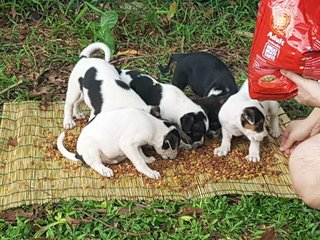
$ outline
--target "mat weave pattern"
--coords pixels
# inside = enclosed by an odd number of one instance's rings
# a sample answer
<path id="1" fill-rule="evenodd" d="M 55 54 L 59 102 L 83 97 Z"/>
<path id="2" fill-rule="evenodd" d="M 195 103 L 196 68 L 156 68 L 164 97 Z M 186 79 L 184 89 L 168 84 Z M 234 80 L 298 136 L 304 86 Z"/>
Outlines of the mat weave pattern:
<path id="1" fill-rule="evenodd" d="M 44 159 L 45 151 L 42 147 L 49 133 L 56 136 L 63 131 L 62 125 L 63 115 L 63 103 L 52 103 L 46 111 L 40 110 L 38 102 L 28 101 L 20 103 L 10 103 L 4 104 L 0 121 L 0 210 L 23 205 L 38 204 L 49 202 L 56 202 L 62 199 L 67 200 L 73 198 L 80 200 L 128 199 L 143 200 L 161 199 L 174 200 L 184 200 L 192 198 L 202 198 L 216 195 L 229 194 L 252 194 L 256 192 L 261 194 L 292 198 L 297 197 L 292 187 L 288 171 L 288 158 L 278 151 L 278 144 L 277 140 L 270 138 L 270 142 L 275 151 L 274 158 L 276 168 L 282 173 L 277 176 L 270 177 L 262 176 L 247 180 L 221 180 L 212 182 L 208 179 L 204 185 L 201 178 L 205 178 L 205 174 L 200 173 L 192 188 L 184 187 L 184 191 L 176 191 L 174 183 L 164 188 L 160 188 L 149 186 L 141 175 L 132 177 L 125 174 L 116 181 L 101 177 L 91 169 L 76 163 L 71 163 L 67 160 L 59 161 Z M 282 109 L 279 116 L 282 131 L 290 120 Z M 161 176 L 170 180 L 174 181 L 174 176 Z M 65 170 L 65 165 L 70 169 L 70 165 L 75 166 L 74 170 Z M 180 171 L 188 171 L 186 168 Z"/>

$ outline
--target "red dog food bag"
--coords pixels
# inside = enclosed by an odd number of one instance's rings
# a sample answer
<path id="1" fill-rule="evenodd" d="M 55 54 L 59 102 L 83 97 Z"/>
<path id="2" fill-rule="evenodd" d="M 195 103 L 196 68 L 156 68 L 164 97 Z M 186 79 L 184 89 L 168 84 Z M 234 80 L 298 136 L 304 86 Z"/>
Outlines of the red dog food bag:
<path id="1" fill-rule="evenodd" d="M 250 96 L 255 99 L 262 100 L 284 100 L 294 97 L 297 93 L 297 86 L 291 81 L 285 77 L 280 73 L 280 69 L 287 69 L 303 75 L 308 78 L 316 79 L 320 79 L 320 0 L 260 0 L 259 7 L 253 41 L 251 49 L 248 71 L 249 89 Z"/>

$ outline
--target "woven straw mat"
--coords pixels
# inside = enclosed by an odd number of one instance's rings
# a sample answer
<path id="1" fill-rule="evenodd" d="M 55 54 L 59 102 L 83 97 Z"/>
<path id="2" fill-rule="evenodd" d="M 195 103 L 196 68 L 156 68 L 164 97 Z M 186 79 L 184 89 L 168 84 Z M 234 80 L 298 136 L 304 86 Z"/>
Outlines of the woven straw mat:
<path id="1" fill-rule="evenodd" d="M 220 159 L 212 155 L 212 150 L 219 145 L 221 139 L 212 140 L 206 139 L 206 144 L 203 148 L 192 150 L 180 150 L 177 160 L 158 160 L 150 166 L 161 173 L 161 180 L 152 180 L 137 172 L 129 160 L 112 167 L 116 176 L 112 178 L 105 178 L 101 176 L 92 169 L 65 159 L 57 152 L 55 144 L 56 138 L 63 130 L 62 126 L 63 114 L 63 103 L 53 103 L 45 110 L 41 109 L 38 102 L 29 101 L 18 103 L 8 103 L 4 104 L 0 121 L 0 210 L 23 205 L 38 204 L 49 202 L 56 202 L 62 199 L 67 200 L 73 198 L 84 200 L 128 199 L 141 200 L 163 199 L 170 200 L 184 200 L 192 198 L 202 198 L 216 195 L 229 194 L 249 194 L 257 193 L 290 198 L 297 197 L 293 190 L 288 170 L 288 157 L 278 151 L 278 140 L 268 137 L 261 145 L 261 163 L 250 163 L 244 158 L 248 150 L 248 140 L 241 138 L 232 143 L 235 153 Z M 279 116 L 281 131 L 290 120 L 281 108 Z M 79 135 L 80 129 L 74 129 L 74 133 Z M 241 169 L 236 173 L 232 173 L 233 169 Z M 269 163 L 265 162 L 268 154 Z M 179 159 L 180 154 L 185 159 Z M 237 161 L 234 156 L 239 156 Z"/>

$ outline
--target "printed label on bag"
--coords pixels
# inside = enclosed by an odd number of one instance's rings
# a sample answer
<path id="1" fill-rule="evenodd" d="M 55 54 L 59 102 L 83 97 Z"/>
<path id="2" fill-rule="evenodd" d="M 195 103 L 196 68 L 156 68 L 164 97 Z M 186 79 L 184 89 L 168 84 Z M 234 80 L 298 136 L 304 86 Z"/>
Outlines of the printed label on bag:
<path id="1" fill-rule="evenodd" d="M 264 49 L 263 54 L 263 56 L 267 59 L 274 61 L 277 60 L 275 59 L 279 56 L 280 48 L 275 45 L 269 42 L 267 42 Z"/>

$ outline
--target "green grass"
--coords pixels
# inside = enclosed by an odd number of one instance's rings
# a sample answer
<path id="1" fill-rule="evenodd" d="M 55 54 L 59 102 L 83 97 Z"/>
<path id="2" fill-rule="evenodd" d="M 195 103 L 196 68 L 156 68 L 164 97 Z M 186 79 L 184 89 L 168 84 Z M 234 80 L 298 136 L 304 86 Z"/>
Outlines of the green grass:
<path id="1" fill-rule="evenodd" d="M 33 237 L 39 237 L 63 239 L 166 239 L 290 239 L 319 239 L 320 235 L 319 221 L 320 212 L 309 209 L 297 199 L 293 200 L 255 195 L 256 196 L 221 196 L 203 200 L 181 202 L 159 201 L 153 201 L 149 203 L 134 201 L 108 201 L 98 202 L 73 200 L 56 204 L 49 204 L 35 207 L 36 213 L 29 207 L 20 208 L 20 216 L 12 223 L 0 220 L 0 231 L 3 239 L 29 239 Z M 266 236 L 270 238 L 261 238 Z"/>
<path id="2" fill-rule="evenodd" d="M 37 237 L 63 239 L 255 239 L 272 235 L 272 239 L 319 239 L 319 212 L 306 207 L 301 201 L 256 195 L 254 196 L 219 196 L 197 201 L 176 202 L 158 201 L 147 202 L 119 201 L 99 202 L 87 201 L 81 202 L 73 200 L 39 206 L 26 206 L 19 209 L 14 209 L 10 220 L 4 212 L 0 214 L 0 239 L 31 239 Z M 251 43 L 251 39 L 239 35 L 236 31 L 253 32 L 254 28 L 258 0 L 216 1 L 177 1 L 178 7 L 171 20 L 166 19 L 170 8 L 170 2 L 157 0 L 143 0 L 131 5 L 122 1 L 109 1 L 105 4 L 97 4 L 98 1 L 91 0 L 90 3 L 103 11 L 112 10 L 117 12 L 119 19 L 112 31 L 116 41 L 115 52 L 131 49 L 139 51 L 140 56 L 114 56 L 111 62 L 120 67 L 141 69 L 155 76 L 159 74 L 157 63 L 166 64 L 171 52 L 184 52 L 202 50 L 214 52 L 228 65 L 239 83 L 245 79 Z M 0 110 L 4 102 L 34 99 L 39 100 L 40 96 L 29 95 L 30 92 L 50 92 L 55 100 L 64 100 L 68 76 L 82 48 L 91 42 L 99 40 L 100 19 L 101 15 L 80 0 L 62 1 L 21 0 L 9 2 L 0 1 L 0 91 L 22 80 L 22 84 L 12 88 L 0 96 Z M 292 100 L 280 103 L 292 119 L 303 117 L 310 113 L 310 108 L 304 107 Z M 162 81 L 169 81 L 170 75 L 160 77 Z M 17 211 L 22 211 L 21 216 L 14 217 Z M 128 236 L 134 232 L 138 236 Z"/>

